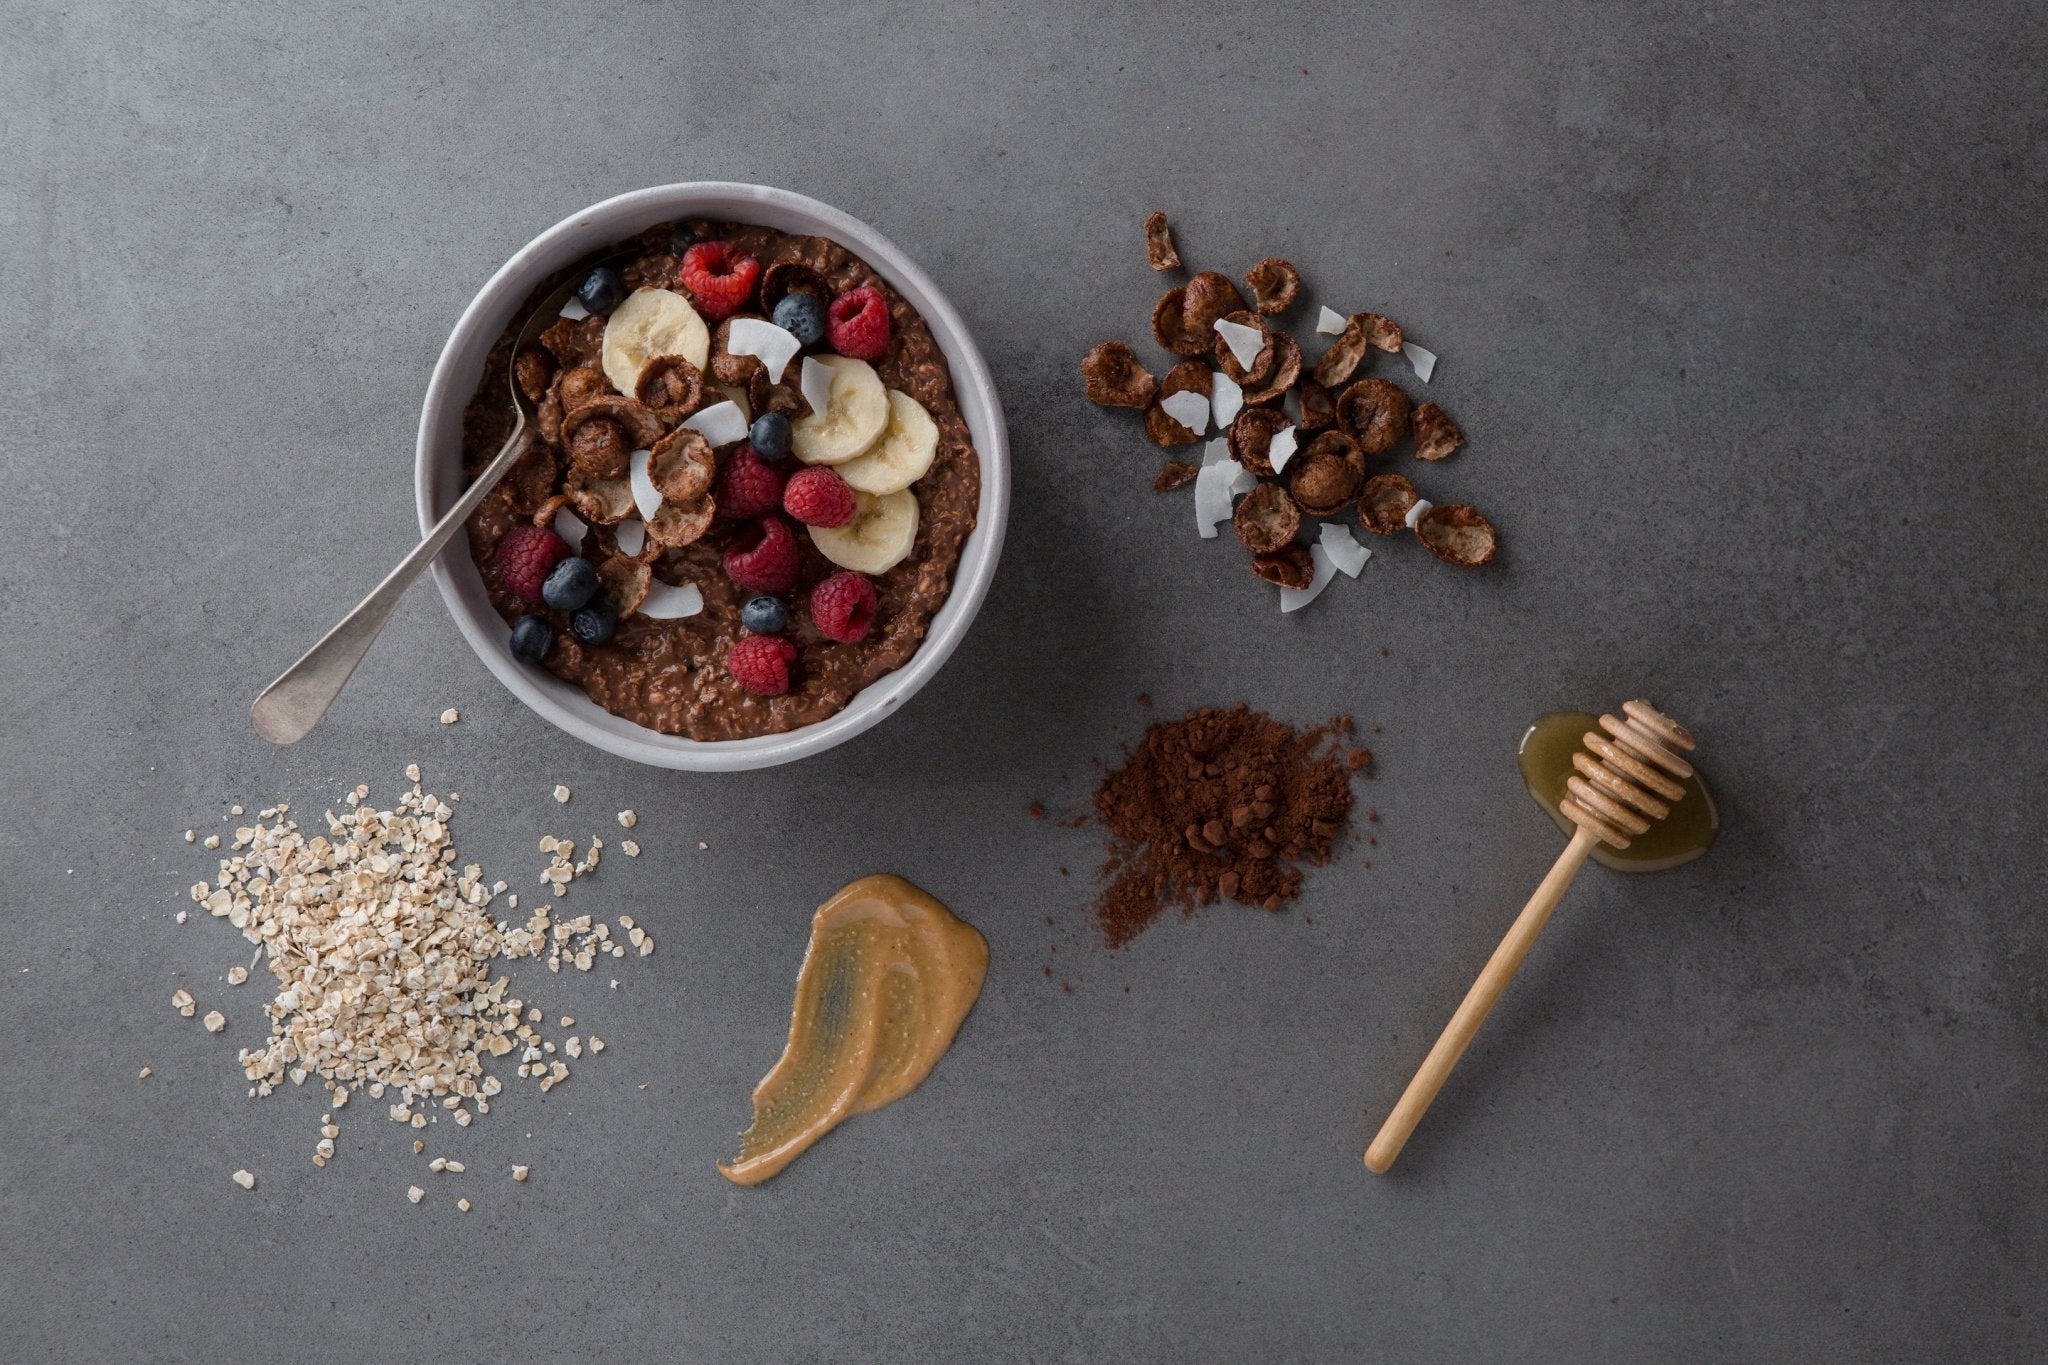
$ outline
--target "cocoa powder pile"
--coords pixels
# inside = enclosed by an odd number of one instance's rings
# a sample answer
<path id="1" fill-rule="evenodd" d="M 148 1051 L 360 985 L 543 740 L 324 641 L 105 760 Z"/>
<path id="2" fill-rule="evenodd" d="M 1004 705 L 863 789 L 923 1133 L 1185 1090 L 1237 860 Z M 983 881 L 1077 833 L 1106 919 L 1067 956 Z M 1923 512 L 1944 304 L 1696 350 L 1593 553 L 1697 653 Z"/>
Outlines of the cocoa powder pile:
<path id="1" fill-rule="evenodd" d="M 1096 794 L 1096 813 L 1112 835 L 1096 912 L 1108 947 L 1121 948 L 1169 906 L 1188 912 L 1224 899 L 1275 911 L 1299 896 L 1303 865 L 1323 865 L 1346 828 L 1352 805 L 1349 778 L 1372 763 L 1369 750 L 1347 747 L 1348 717 L 1302 731 L 1240 704 L 1229 709 L 1201 708 L 1176 721 L 1154 723 L 1124 765 L 1104 778 Z"/>

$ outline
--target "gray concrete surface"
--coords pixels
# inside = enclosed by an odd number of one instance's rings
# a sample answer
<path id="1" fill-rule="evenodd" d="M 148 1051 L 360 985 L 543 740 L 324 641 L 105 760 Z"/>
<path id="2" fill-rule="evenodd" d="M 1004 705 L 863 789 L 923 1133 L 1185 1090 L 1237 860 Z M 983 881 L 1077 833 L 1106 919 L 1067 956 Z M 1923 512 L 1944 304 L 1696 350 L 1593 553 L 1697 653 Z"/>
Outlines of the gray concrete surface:
<path id="1" fill-rule="evenodd" d="M 205 6 L 5 6 L 0 354 L 0 848 L 9 942 L 0 1005 L 0 1358 L 25 1362 L 370 1360 L 2028 1361 L 2047 1354 L 2042 821 L 2044 22 L 2028 4 L 1132 6 Z M 625 188 L 699 177 L 754 179 L 810 192 L 877 223 L 927 264 L 984 342 L 1013 420 L 1017 503 L 1001 577 L 966 647 L 902 717 L 824 759 L 747 777 L 681 777 L 615 763 L 542 727 L 487 676 L 426 590 L 409 601 L 324 729 L 286 752 L 249 733 L 246 701 L 411 544 L 410 447 L 427 368 L 467 297 L 507 254 L 564 213 Z M 370 1103 L 348 1110 L 337 1161 L 314 1171 L 315 1095 L 246 1100 L 232 1053 L 262 1035 L 257 997 L 218 979 L 246 950 L 221 923 L 172 921 L 230 801 L 317 809 L 360 780 L 390 799 L 409 760 L 462 800 L 463 855 L 530 884 L 540 831 L 586 837 L 635 806 L 646 857 L 610 860 L 575 904 L 654 925 L 657 956 L 531 989 L 613 1045 L 549 1097 L 522 1088 L 475 1128 L 430 1133 L 469 1173 L 432 1179 Z M 1081 401 L 1074 362 L 1097 339 L 1139 335 L 1159 282 L 1142 266 L 1138 220 L 1170 210 L 1190 260 L 1237 271 L 1268 252 L 1298 261 L 1321 301 L 1385 309 L 1446 358 L 1433 386 L 1472 440 L 1423 484 L 1491 511 L 1507 537 L 1499 570 L 1466 577 L 1394 544 L 1307 614 L 1282 620 L 1230 545 L 1197 541 L 1185 502 L 1145 490 L 1156 460 L 1131 422 Z M 1027 802 L 1082 811 L 1094 768 L 1141 731 L 1140 691 L 1165 712 L 1240 698 L 1299 721 L 1342 710 L 1378 726 L 1377 824 L 1283 916 L 1233 911 L 1163 925 L 1114 957 L 1089 942 L 1097 833 L 1027 820 Z M 779 1042 L 809 910 L 847 878 L 887 868 L 926 884 L 989 934 L 995 966 L 978 1009 L 930 1084 L 748 1193 L 714 1173 Z M 1534 713 L 1644 692 L 1694 725 L 1729 825 L 1710 860 L 1649 880 L 1588 873 L 1391 1180 L 1361 1170 L 1363 1142 L 1558 842 L 1515 782 L 1511 746 Z M 218 1039 L 168 1008 L 180 984 L 231 1016 Z"/>

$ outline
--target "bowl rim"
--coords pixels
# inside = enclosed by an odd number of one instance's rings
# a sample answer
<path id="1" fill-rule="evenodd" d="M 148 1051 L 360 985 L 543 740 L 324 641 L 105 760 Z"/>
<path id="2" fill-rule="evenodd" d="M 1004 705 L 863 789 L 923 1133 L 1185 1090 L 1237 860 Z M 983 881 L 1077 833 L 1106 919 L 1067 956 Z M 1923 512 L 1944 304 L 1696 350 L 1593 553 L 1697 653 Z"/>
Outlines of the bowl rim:
<path id="1" fill-rule="evenodd" d="M 830 237 L 856 252 L 920 311 L 947 359 L 956 397 L 974 440 L 982 477 L 976 524 L 963 545 L 947 598 L 932 617 L 925 638 L 908 661 L 863 689 L 830 717 L 788 732 L 733 740 L 701 741 L 659 732 L 609 714 L 573 685 L 519 663 L 510 655 L 503 623 L 489 604 L 469 553 L 465 528 L 434 561 L 431 571 L 446 609 L 483 663 L 513 694 L 548 722 L 591 745 L 642 764 L 687 771 L 742 771 L 778 765 L 825 751 L 869 729 L 895 711 L 937 673 L 958 646 L 989 593 L 1005 537 L 1010 493 L 1009 449 L 1000 398 L 982 353 L 950 300 L 890 238 L 848 213 L 796 192 L 744 182 L 690 181 L 624 192 L 568 215 L 535 237 L 498 268 L 466 305 L 436 359 L 423 401 L 414 462 L 415 505 L 423 535 L 459 486 L 460 437 L 443 449 L 451 425 L 455 433 L 489 348 L 542 276 L 581 256 L 670 218 L 702 216 L 748 221 L 748 207 L 802 222 L 802 226 L 766 225 Z"/>

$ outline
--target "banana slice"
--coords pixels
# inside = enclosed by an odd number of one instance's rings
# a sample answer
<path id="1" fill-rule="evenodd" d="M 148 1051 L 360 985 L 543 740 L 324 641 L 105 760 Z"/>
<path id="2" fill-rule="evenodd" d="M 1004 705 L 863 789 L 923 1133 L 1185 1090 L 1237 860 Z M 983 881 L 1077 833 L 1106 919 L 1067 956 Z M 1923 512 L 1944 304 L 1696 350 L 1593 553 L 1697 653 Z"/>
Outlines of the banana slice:
<path id="1" fill-rule="evenodd" d="M 797 457 L 806 464 L 840 465 L 866 452 L 883 434 L 891 417 L 888 393 L 873 368 L 864 361 L 836 356 L 820 357 L 818 362 L 833 371 L 826 411 L 797 419 L 792 425 L 792 448 Z"/>
<path id="2" fill-rule="evenodd" d="M 881 574 L 904 560 L 912 551 L 919 525 L 919 508 L 915 495 L 906 489 L 878 496 L 857 492 L 858 510 L 853 520 L 841 528 L 808 527 L 813 543 L 828 560 L 841 567 L 872 575 Z"/>
<path id="3" fill-rule="evenodd" d="M 937 451 L 939 429 L 925 408 L 904 392 L 888 390 L 889 422 L 883 434 L 867 452 L 837 467 L 841 476 L 855 491 L 878 495 L 896 492 L 910 486 L 930 469 Z"/>
<path id="4" fill-rule="evenodd" d="M 619 392 L 630 396 L 636 392 L 642 368 L 657 355 L 680 355 L 701 371 L 707 363 L 710 340 L 707 326 L 686 297 L 669 290 L 643 287 L 627 297 L 609 317 L 604 331 L 601 360 L 606 377 Z"/>

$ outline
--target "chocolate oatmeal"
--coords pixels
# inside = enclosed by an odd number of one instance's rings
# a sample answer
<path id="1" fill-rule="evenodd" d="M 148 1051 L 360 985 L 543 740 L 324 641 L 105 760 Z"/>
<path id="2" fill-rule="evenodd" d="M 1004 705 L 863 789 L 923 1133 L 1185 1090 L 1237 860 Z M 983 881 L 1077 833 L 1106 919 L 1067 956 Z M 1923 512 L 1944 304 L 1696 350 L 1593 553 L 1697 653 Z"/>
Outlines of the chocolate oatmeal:
<path id="1" fill-rule="evenodd" d="M 869 265 L 834 241 L 742 224 L 692 221 L 658 226 L 541 283 L 528 305 L 578 275 L 590 317 L 573 305 L 518 362 L 518 382 L 538 408 L 536 443 L 469 520 L 470 551 L 519 656 L 578 686 L 610 713 L 661 732 L 710 742 L 784 732 L 822 720 L 915 653 L 946 596 L 980 501 L 980 464 L 943 355 L 924 319 Z M 465 416 L 463 464 L 471 477 L 498 452 L 513 423 L 506 373 L 521 311 L 493 347 Z"/>

